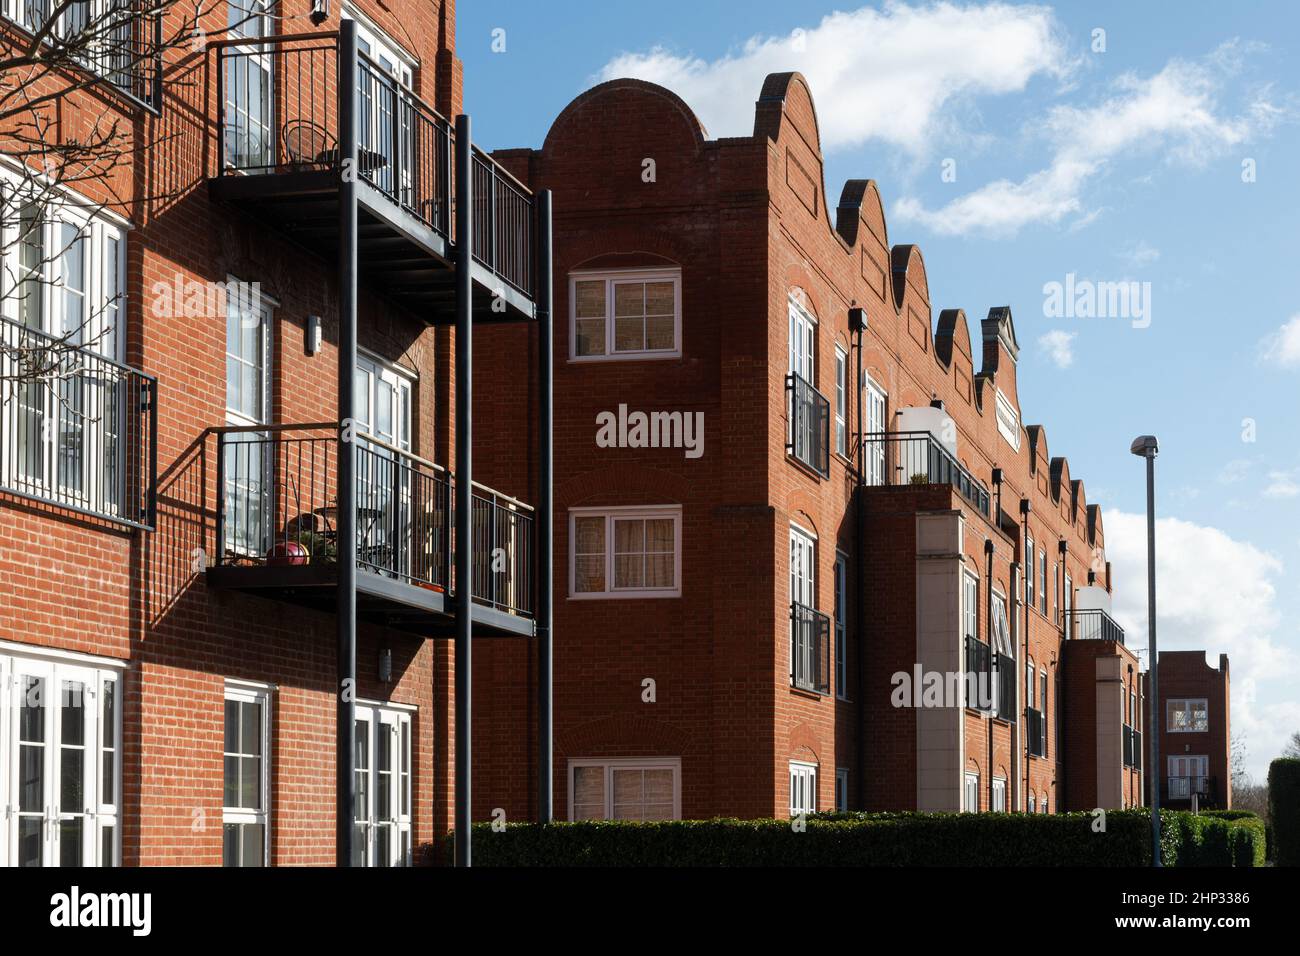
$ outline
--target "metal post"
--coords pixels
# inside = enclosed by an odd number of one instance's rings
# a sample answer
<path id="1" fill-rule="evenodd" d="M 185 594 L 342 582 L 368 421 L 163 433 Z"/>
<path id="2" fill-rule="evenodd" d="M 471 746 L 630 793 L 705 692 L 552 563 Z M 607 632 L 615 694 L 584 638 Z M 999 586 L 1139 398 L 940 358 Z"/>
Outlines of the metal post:
<path id="1" fill-rule="evenodd" d="M 470 117 L 463 114 L 456 116 L 455 139 L 456 192 L 455 215 L 456 230 L 455 255 L 456 316 L 455 321 L 456 454 L 455 547 L 454 559 L 456 624 L 455 637 L 455 865 L 471 866 L 470 823 L 471 797 L 471 743 L 472 528 L 472 254 L 473 244 L 471 134 Z"/>
<path id="2" fill-rule="evenodd" d="M 1152 833 L 1153 867 L 1163 867 L 1160 849 L 1159 736 L 1159 711 L 1156 611 L 1156 602 L 1154 469 L 1155 451 L 1146 455 L 1147 507 L 1148 612 L 1150 693 L 1148 732 L 1151 743 L 1151 757 L 1148 775 L 1150 782 Z"/>
<path id="3" fill-rule="evenodd" d="M 538 595 L 536 625 L 538 654 L 538 822 L 547 824 L 553 820 L 553 704 L 552 700 L 553 624 L 553 330 L 552 193 L 544 189 L 538 197 L 538 223 L 537 298 L 539 333 L 539 448 L 538 469 L 539 489 L 537 510 L 538 520 Z"/>
<path id="4" fill-rule="evenodd" d="M 339 279 L 338 415 L 340 426 L 337 477 L 337 667 L 338 677 L 336 719 L 337 798 L 336 803 L 336 866 L 352 866 L 355 792 L 356 595 L 357 548 L 356 449 L 352 434 L 355 401 L 355 375 L 357 347 L 357 204 L 355 177 L 356 161 L 356 89 L 357 39 L 355 22 L 344 19 L 340 25 L 338 60 L 339 222 Z"/>

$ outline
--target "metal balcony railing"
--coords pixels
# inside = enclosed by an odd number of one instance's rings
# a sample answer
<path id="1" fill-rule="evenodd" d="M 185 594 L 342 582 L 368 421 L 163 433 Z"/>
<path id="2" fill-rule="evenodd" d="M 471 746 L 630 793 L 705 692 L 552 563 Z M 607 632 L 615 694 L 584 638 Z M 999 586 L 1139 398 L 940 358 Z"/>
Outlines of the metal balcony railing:
<path id="1" fill-rule="evenodd" d="M 1042 757 L 1046 756 L 1046 722 L 1043 712 L 1033 707 L 1027 707 L 1026 712 L 1026 741 L 1030 756 Z"/>
<path id="2" fill-rule="evenodd" d="M 339 33 L 331 32 L 251 39 L 235 38 L 215 41 L 219 139 L 217 175 L 282 174 L 319 170 L 339 171 Z M 451 244 L 456 241 L 453 210 L 456 137 L 452 124 L 417 96 L 402 80 L 360 50 L 356 53 L 357 176 Z M 502 282 L 530 297 L 535 293 L 535 204 L 533 194 L 488 155 L 475 148 L 472 153 L 474 260 Z"/>
<path id="3" fill-rule="evenodd" d="M 6 319 L 0 319 L 0 491 L 35 499 L 81 514 L 149 530 L 155 527 L 157 471 L 157 379 L 76 343 L 77 336 L 54 337 Z"/>
<path id="4" fill-rule="evenodd" d="M 987 488 L 975 479 L 945 447 L 930 432 L 877 432 L 864 435 L 864 460 L 882 463 L 878 469 L 885 485 L 913 485 L 944 484 L 951 485 L 978 510 L 986 516 L 990 516 L 990 497 Z"/>
<path id="5" fill-rule="evenodd" d="M 791 605 L 790 616 L 791 625 L 790 636 L 791 683 L 796 688 L 824 695 L 829 693 L 831 657 L 830 650 L 830 624 L 828 615 L 794 601 Z"/>
<path id="6" fill-rule="evenodd" d="M 266 567 L 337 563 L 338 546 L 337 459 L 338 427 L 331 423 L 266 426 L 236 426 L 214 429 L 217 439 L 216 565 Z M 447 594 L 454 594 L 454 476 L 440 466 L 367 435 L 357 435 L 357 565 L 360 570 Z M 471 526 L 474 544 L 471 587 L 474 601 L 510 613 L 531 616 L 534 610 L 534 516 L 532 507 L 475 483 Z"/>
<path id="7" fill-rule="evenodd" d="M 823 477 L 829 477 L 830 417 L 830 405 L 828 400 L 812 385 L 795 372 L 786 375 L 786 395 L 788 423 L 786 449 L 787 453 Z"/>
<path id="8" fill-rule="evenodd" d="M 1128 725 L 1123 725 L 1123 766 L 1140 770 L 1142 762 L 1142 754 L 1141 733 Z"/>
<path id="9" fill-rule="evenodd" d="M 1067 612 L 1067 632 L 1072 639 L 1091 639 L 1112 641 L 1124 645 L 1124 630 L 1102 609 L 1091 609 L 1085 610 L 1073 609 Z"/>
<path id="10" fill-rule="evenodd" d="M 1216 795 L 1216 780 L 1213 776 L 1199 775 L 1191 776 L 1170 776 L 1166 778 L 1166 800 L 1190 800 L 1195 793 L 1202 804 L 1213 803 Z"/>

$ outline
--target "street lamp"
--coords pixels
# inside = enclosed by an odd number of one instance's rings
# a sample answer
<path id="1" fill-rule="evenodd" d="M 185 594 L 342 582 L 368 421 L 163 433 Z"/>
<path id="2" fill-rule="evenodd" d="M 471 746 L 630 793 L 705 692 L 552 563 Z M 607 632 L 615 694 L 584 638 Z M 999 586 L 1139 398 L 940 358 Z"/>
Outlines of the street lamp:
<path id="1" fill-rule="evenodd" d="M 1137 437 L 1131 444 L 1131 453 L 1146 460 L 1147 514 L 1148 616 L 1149 648 L 1149 717 L 1147 731 L 1150 742 L 1150 756 L 1147 772 L 1150 783 L 1149 787 L 1151 811 L 1153 866 L 1161 868 L 1159 802 L 1159 702 L 1157 678 L 1158 668 L 1156 618 L 1154 462 L 1158 452 L 1158 442 L 1155 436 L 1146 435 Z"/>

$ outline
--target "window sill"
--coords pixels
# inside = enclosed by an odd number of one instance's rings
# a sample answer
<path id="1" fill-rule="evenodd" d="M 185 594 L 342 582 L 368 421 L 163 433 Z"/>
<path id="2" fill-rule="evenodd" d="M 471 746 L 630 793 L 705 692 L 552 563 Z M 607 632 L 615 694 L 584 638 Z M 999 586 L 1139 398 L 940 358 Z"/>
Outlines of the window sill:
<path id="1" fill-rule="evenodd" d="M 583 356 L 569 356 L 567 363 L 576 365 L 644 361 L 658 361 L 679 360 L 683 357 L 680 349 L 672 352 L 643 352 L 607 354 Z"/>
<path id="2" fill-rule="evenodd" d="M 792 685 L 789 689 L 793 695 L 816 701 L 820 701 L 826 699 L 827 695 L 822 694 L 815 691 L 797 687 Z"/>
<path id="3" fill-rule="evenodd" d="M 671 591 L 643 591 L 580 593 L 568 595 L 568 600 L 575 601 L 623 600 L 653 600 L 679 598 L 682 596 L 679 588 Z"/>
<path id="4" fill-rule="evenodd" d="M 829 480 L 829 468 L 827 474 L 823 474 L 813 466 L 805 462 L 793 454 L 787 451 L 785 459 L 799 470 L 814 478 L 819 481 Z"/>

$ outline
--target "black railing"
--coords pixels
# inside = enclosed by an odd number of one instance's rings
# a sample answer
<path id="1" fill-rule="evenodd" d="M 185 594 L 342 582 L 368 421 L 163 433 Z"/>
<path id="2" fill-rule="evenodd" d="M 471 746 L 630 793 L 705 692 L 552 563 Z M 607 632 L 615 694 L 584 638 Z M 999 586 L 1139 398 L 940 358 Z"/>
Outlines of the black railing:
<path id="1" fill-rule="evenodd" d="M 498 164 L 475 147 L 473 153 L 473 255 L 476 261 L 487 268 L 498 278 L 529 296 L 533 287 L 533 200 L 528 190 Z"/>
<path id="2" fill-rule="evenodd" d="M 824 695 L 829 693 L 830 681 L 830 629 L 828 616 L 795 601 L 791 604 L 790 627 L 791 683 L 794 687 Z"/>
<path id="3" fill-rule="evenodd" d="M 825 478 L 829 476 L 830 402 L 812 385 L 795 372 L 786 375 L 786 392 L 788 424 L 786 448 L 787 453 Z"/>
<path id="4" fill-rule="evenodd" d="M 216 566 L 250 566 L 331 565 L 337 563 L 337 484 L 338 427 L 331 423 L 269 426 L 234 426 L 216 429 L 217 448 Z M 357 566 L 362 570 L 442 593 L 454 594 L 454 477 L 440 466 L 370 436 L 356 437 L 357 481 Z M 471 585 L 474 601 L 507 612 L 531 617 L 534 609 L 533 512 L 528 505 L 476 484 L 471 522 L 475 553 Z"/>
<path id="5" fill-rule="evenodd" d="M 1102 609 L 1089 609 L 1085 610 L 1073 609 L 1067 612 L 1067 632 L 1072 639 L 1092 639 L 1113 641 L 1124 645 L 1124 630 Z"/>
<path id="6" fill-rule="evenodd" d="M 159 5 L 140 0 L 107 0 L 103 5 L 87 3 L 58 4 L 53 0 L 14 0 L 0 5 L 0 16 L 32 36 L 41 31 L 56 8 L 62 7 L 48 43 L 62 46 L 61 62 L 71 61 L 106 80 L 114 89 L 156 112 L 161 110 L 162 93 L 163 11 Z"/>
<path id="7" fill-rule="evenodd" d="M 918 485 L 941 484 L 951 485 L 978 510 L 986 516 L 990 516 L 990 497 L 987 488 L 976 480 L 944 446 L 930 432 L 879 432 L 865 434 L 864 439 L 864 460 L 883 462 L 882 474 L 884 483 L 890 485 Z"/>
<path id="8" fill-rule="evenodd" d="M 1195 794 L 1202 805 L 1215 803 L 1216 791 L 1216 780 L 1213 776 L 1199 775 L 1190 776 L 1170 776 L 1166 778 L 1166 799 L 1171 801 L 1182 800 L 1190 800 Z"/>
<path id="9" fill-rule="evenodd" d="M 340 160 L 339 113 L 339 38 L 337 32 L 252 39 L 231 38 L 213 42 L 219 113 L 218 175 L 287 173 L 311 170 L 338 170 Z M 451 124 L 395 76 L 359 50 L 356 63 L 357 176 L 450 243 L 456 241 L 453 217 L 455 132 Z M 530 297 L 535 290 L 535 205 L 532 193 L 489 156 L 472 146 L 474 260 L 502 282 Z"/>
<path id="10" fill-rule="evenodd" d="M 1046 756 L 1046 722 L 1043 712 L 1029 706 L 1026 710 L 1026 742 L 1030 756 L 1042 757 Z"/>
<path id="11" fill-rule="evenodd" d="M 966 706 L 982 710 L 991 709 L 994 703 L 991 680 L 992 668 L 992 658 L 989 645 L 972 635 L 967 635 L 965 639 L 965 666 L 967 693 Z"/>
<path id="12" fill-rule="evenodd" d="M 1142 764 L 1141 733 L 1128 725 L 1123 725 L 1123 765 L 1129 768 L 1140 769 Z"/>
<path id="13" fill-rule="evenodd" d="M 0 319 L 0 491 L 36 499 L 82 514 L 150 530 L 155 525 L 157 460 L 157 379 L 76 343 L 77 336 L 52 337 L 7 319 Z"/>

